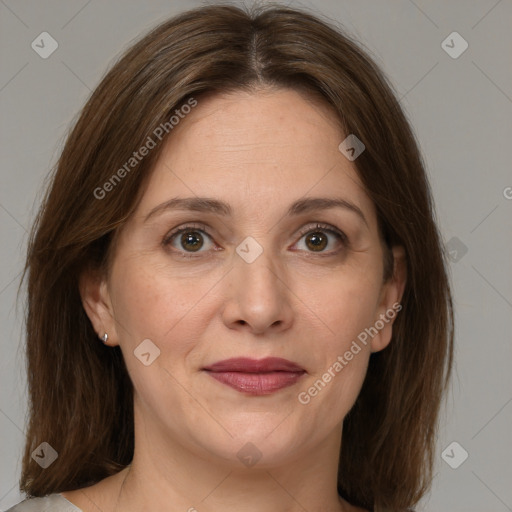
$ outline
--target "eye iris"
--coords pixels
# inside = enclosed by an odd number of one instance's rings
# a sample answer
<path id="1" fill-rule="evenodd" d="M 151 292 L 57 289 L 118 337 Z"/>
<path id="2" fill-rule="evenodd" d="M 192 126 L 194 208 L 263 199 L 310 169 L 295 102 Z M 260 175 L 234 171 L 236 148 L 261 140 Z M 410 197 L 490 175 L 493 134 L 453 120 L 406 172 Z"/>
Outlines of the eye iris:
<path id="1" fill-rule="evenodd" d="M 323 233 L 319 232 L 315 232 L 309 234 L 306 238 L 306 242 L 309 248 L 310 248 L 314 251 L 318 251 L 322 250 L 326 247 L 327 241 L 327 237 Z M 314 246 L 312 247 L 309 246 L 310 242 Z"/>
<path id="2" fill-rule="evenodd" d="M 202 237 L 197 231 L 188 231 L 190 232 L 183 233 L 181 237 L 181 243 L 184 248 L 192 250 L 194 252 L 198 250 L 203 246 L 203 242 Z M 186 247 L 189 243 L 192 247 Z"/>

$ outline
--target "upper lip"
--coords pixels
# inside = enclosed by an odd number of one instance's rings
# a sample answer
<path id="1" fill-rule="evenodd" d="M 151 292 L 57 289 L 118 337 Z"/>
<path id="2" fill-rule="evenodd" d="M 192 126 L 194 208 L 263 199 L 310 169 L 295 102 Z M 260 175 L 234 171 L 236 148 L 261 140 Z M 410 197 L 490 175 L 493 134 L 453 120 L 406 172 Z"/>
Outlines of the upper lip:
<path id="1" fill-rule="evenodd" d="M 214 372 L 232 372 L 255 373 L 264 373 L 280 371 L 287 372 L 304 372 L 305 370 L 294 362 L 281 358 L 273 357 L 269 357 L 262 359 L 240 358 L 235 358 L 219 361 L 202 369 Z"/>

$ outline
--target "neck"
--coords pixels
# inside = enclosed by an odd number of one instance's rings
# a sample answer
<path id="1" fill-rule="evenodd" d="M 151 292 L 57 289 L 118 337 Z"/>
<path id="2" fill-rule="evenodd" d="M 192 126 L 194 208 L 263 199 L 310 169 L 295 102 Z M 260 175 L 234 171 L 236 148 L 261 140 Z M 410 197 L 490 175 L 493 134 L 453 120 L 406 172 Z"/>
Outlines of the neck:
<path id="1" fill-rule="evenodd" d="M 136 420 L 134 458 L 129 468 L 123 470 L 124 477 L 118 479 L 119 489 L 116 511 L 131 512 L 148 509 L 165 511 L 178 510 L 192 512 L 225 511 L 264 512 L 268 511 L 299 512 L 318 510 L 333 512 L 347 512 L 353 509 L 337 495 L 337 484 L 338 457 L 341 441 L 341 428 L 320 446 L 315 446 L 313 451 L 302 453 L 298 446 L 296 456 L 271 465 L 256 464 L 247 468 L 239 461 L 214 458 L 199 450 L 184 446 L 169 437 L 162 438 L 163 433 L 146 425 L 138 429 Z"/>

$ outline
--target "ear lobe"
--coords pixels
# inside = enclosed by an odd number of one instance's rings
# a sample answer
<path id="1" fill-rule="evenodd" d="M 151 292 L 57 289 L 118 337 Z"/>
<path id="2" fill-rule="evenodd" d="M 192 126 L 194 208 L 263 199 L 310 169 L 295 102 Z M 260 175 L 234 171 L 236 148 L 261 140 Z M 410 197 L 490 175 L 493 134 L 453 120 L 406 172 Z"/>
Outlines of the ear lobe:
<path id="1" fill-rule="evenodd" d="M 379 306 L 374 326 L 378 333 L 373 338 L 371 344 L 371 351 L 376 352 L 381 351 L 389 345 L 392 337 L 392 326 L 402 307 L 400 303 L 404 292 L 407 276 L 407 270 L 405 250 L 402 246 L 395 246 L 392 248 L 393 258 L 393 272 L 391 277 L 383 284 Z"/>
<path id="2" fill-rule="evenodd" d="M 115 328 L 115 322 L 106 280 L 97 272 L 88 270 L 83 272 L 80 276 L 79 281 L 79 289 L 83 307 L 92 324 L 93 328 L 100 338 L 105 332 L 108 333 L 108 345 L 117 345 L 117 334 Z"/>

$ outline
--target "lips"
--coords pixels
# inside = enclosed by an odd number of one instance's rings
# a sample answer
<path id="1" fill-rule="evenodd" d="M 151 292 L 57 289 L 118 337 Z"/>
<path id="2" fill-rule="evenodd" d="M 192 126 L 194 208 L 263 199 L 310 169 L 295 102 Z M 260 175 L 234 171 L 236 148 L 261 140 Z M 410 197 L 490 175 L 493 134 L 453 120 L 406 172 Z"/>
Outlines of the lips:
<path id="1" fill-rule="evenodd" d="M 304 369 L 295 363 L 285 359 L 272 357 L 259 360 L 244 358 L 234 358 L 217 362 L 202 369 L 213 378 L 222 383 L 235 389 L 240 392 L 255 395 L 267 395 L 294 384 L 307 372 Z"/>
<path id="2" fill-rule="evenodd" d="M 291 361 L 280 358 L 271 357 L 259 360 L 247 358 L 233 358 L 217 362 L 209 366 L 205 367 L 205 370 L 216 372 L 235 372 L 252 373 L 287 372 L 302 372 L 305 370 Z"/>

